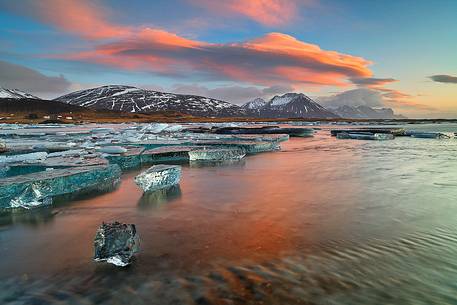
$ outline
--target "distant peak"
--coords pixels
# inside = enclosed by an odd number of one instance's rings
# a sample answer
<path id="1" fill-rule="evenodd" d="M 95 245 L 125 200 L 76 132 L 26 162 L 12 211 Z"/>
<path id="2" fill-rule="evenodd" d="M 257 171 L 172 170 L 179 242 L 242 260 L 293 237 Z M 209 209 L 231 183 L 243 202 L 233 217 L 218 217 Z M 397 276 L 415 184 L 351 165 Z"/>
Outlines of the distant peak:
<path id="1" fill-rule="evenodd" d="M 258 97 L 242 105 L 243 108 L 248 109 L 258 109 L 264 106 L 265 106 L 266 102 L 263 98 Z"/>

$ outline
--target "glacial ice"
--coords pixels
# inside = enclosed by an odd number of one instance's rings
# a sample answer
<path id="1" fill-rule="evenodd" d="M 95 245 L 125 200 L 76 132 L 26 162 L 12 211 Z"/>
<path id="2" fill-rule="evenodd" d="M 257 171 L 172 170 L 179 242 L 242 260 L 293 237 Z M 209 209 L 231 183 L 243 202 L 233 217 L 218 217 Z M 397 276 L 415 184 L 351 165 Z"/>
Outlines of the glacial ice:
<path id="1" fill-rule="evenodd" d="M 395 136 L 401 136 L 405 135 L 405 129 L 401 128 L 359 128 L 355 129 L 332 129 L 331 132 L 331 136 L 337 136 L 338 133 L 346 133 L 365 134 L 367 133 L 372 134 L 391 134 Z"/>
<path id="2" fill-rule="evenodd" d="M 168 127 L 169 127 L 169 124 L 163 123 L 154 123 L 156 124 L 152 124 L 145 126 L 142 130 L 142 131 L 146 131 L 152 133 L 159 133 L 161 132 Z"/>
<path id="3" fill-rule="evenodd" d="M 90 131 L 92 133 L 113 133 L 114 131 L 114 129 L 112 128 L 95 128 Z"/>
<path id="4" fill-rule="evenodd" d="M 127 224 L 116 222 L 111 223 L 103 223 L 97 230 L 94 240 L 94 261 L 105 261 L 114 265 L 124 267 L 130 264 L 135 253 L 139 252 L 139 237 L 134 224 Z"/>
<path id="5" fill-rule="evenodd" d="M 91 191 L 104 191 L 114 186 L 119 180 L 121 173 L 119 166 L 113 164 L 111 165 L 91 166 L 49 170 L 28 174 L 0 179 L 0 210 L 18 207 L 18 206 L 27 208 L 38 205 L 50 203 L 49 198 L 54 198 L 58 196 L 69 195 L 76 195 L 80 193 Z"/>
<path id="6" fill-rule="evenodd" d="M 10 155 L 0 155 L 0 163 L 4 163 L 23 162 L 30 163 L 43 162 L 47 157 L 48 153 L 44 152 L 35 152 L 31 153 L 24 154 Z"/>
<path id="7" fill-rule="evenodd" d="M 447 139 L 451 138 L 451 136 L 447 134 L 438 132 L 432 132 L 412 131 L 407 131 L 406 130 L 405 135 L 408 136 L 415 138 L 422 138 L 441 139 Z"/>
<path id="8" fill-rule="evenodd" d="M 141 164 L 150 164 L 156 162 L 180 161 L 184 161 L 189 160 L 189 156 L 188 152 L 197 148 L 190 146 L 173 146 L 169 147 L 165 146 L 144 151 L 141 155 Z"/>
<path id="9" fill-rule="evenodd" d="M 161 164 L 159 165 L 155 165 L 151 167 L 147 170 L 141 173 L 134 178 L 135 183 L 145 192 L 149 192 L 161 189 L 170 187 L 179 183 L 180 181 L 182 171 L 180 166 L 176 165 L 165 165 Z"/>
<path id="10" fill-rule="evenodd" d="M 214 148 L 209 149 L 204 149 L 192 150 L 188 152 L 190 161 L 215 161 L 234 160 L 238 160 L 243 158 L 247 154 L 243 150 L 239 149 L 219 148 L 220 149 Z"/>
<path id="11" fill-rule="evenodd" d="M 183 126 L 181 125 L 173 125 L 169 126 L 163 130 L 163 131 L 171 133 L 178 132 L 182 130 L 183 128 Z"/>
<path id="12" fill-rule="evenodd" d="M 117 154 L 105 154 L 104 156 L 110 163 L 119 165 L 122 170 L 126 170 L 136 168 L 141 165 L 141 155 L 145 148 L 141 147 L 132 146 L 127 148 L 125 152 L 120 154 L 116 153 Z"/>
<path id="13" fill-rule="evenodd" d="M 50 185 L 40 181 L 36 181 L 26 187 L 20 195 L 11 200 L 10 205 L 11 208 L 21 208 L 28 209 L 40 206 L 52 205 L 52 198 L 47 195 L 51 193 Z"/>
<path id="14" fill-rule="evenodd" d="M 0 208 L 24 207 L 29 208 L 57 202 L 62 195 L 78 194 L 87 189 L 100 190 L 113 185 L 119 177 L 121 171 L 162 162 L 188 162 L 191 158 L 189 153 L 193 154 L 193 160 L 205 160 L 204 167 L 212 161 L 233 162 L 249 154 L 280 149 L 279 142 L 287 140 L 290 135 L 279 133 L 280 129 L 265 123 L 269 127 L 260 130 L 265 130 L 267 134 L 217 134 L 213 132 L 222 127 L 238 128 L 249 125 L 245 123 L 170 124 L 155 122 L 154 124 L 80 125 L 0 125 L 0 151 L 4 142 L 7 152 L 0 155 Z M 145 171 L 142 181 L 141 176 L 135 180 L 144 182 L 138 184 L 146 191 L 165 188 L 179 182 L 180 169 L 156 167 L 152 172 Z"/>
<path id="15" fill-rule="evenodd" d="M 119 154 L 126 153 L 127 151 L 127 149 L 123 147 L 119 146 L 104 146 L 100 148 L 97 150 L 103 153 L 112 154 Z"/>
<path id="16" fill-rule="evenodd" d="M 368 140 L 391 140 L 395 139 L 393 134 L 385 133 L 353 133 L 341 132 L 336 135 L 338 139 L 347 139 Z"/>
<path id="17" fill-rule="evenodd" d="M 87 150 L 83 149 L 74 149 L 72 150 L 68 150 L 50 153 L 47 156 L 47 158 L 60 157 L 68 157 L 83 156 L 88 154 L 89 153 Z"/>
<path id="18" fill-rule="evenodd" d="M 213 132 L 217 134 L 288 134 L 289 136 L 302 137 L 312 137 L 314 134 L 314 128 L 283 128 L 276 126 L 264 126 L 262 127 L 228 127 L 216 128 Z"/>
<path id="19" fill-rule="evenodd" d="M 218 148 L 224 148 L 239 149 L 243 150 L 247 154 L 251 154 L 263 152 L 274 151 L 279 150 L 280 146 L 277 142 L 273 141 L 268 142 L 262 141 L 230 141 L 218 140 L 214 141 L 210 140 L 197 140 L 197 141 L 190 142 L 195 145 L 206 146 L 210 146 Z"/>

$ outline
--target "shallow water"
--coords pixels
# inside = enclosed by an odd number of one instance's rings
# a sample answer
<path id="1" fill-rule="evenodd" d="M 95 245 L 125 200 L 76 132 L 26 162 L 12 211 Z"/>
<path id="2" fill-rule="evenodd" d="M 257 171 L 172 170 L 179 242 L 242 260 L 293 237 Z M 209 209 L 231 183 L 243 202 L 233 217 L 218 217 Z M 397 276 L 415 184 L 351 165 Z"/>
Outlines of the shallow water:
<path id="1" fill-rule="evenodd" d="M 4 216 L 0 219 L 0 304 L 31 304 L 270 304 L 456 304 L 457 250 L 457 139 L 443 140 L 400 138 L 390 141 L 336 140 L 325 127 L 313 138 L 294 138 L 281 144 L 282 151 L 250 156 L 239 162 L 206 166 L 196 164 L 184 165 L 180 187 L 143 197 L 133 180 L 138 171 L 125 173 L 119 188 L 111 193 L 90 197 L 29 213 Z M 115 220 L 136 224 L 141 238 L 141 251 L 131 268 L 122 269 L 92 262 L 93 238 L 101 222 Z M 450 132 L 457 131 L 457 124 L 407 126 L 411 129 Z"/>

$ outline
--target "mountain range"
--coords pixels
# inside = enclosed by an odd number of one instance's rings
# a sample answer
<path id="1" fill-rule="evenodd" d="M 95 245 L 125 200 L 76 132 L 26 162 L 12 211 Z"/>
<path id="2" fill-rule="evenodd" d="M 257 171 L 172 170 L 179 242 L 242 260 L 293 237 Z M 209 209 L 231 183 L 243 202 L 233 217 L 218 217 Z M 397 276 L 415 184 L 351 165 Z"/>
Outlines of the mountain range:
<path id="1" fill-rule="evenodd" d="M 109 85 L 70 93 L 54 99 L 53 102 L 82 107 L 88 109 L 116 111 L 127 113 L 142 113 L 175 112 L 200 117 L 245 117 L 278 118 L 352 118 L 366 119 L 371 118 L 376 119 L 405 118 L 394 114 L 393 110 L 389 108 L 374 108 L 366 106 L 350 106 L 344 105 L 334 108 L 325 108 L 303 93 L 289 93 L 275 96 L 267 101 L 261 98 L 257 98 L 240 106 L 216 99 L 200 96 L 169 93 L 143 89 L 131 86 L 115 85 Z M 38 100 L 39 98 L 19 90 L 0 88 L 0 98 L 7 99 Z"/>
<path id="2" fill-rule="evenodd" d="M 115 85 L 105 86 L 74 92 L 57 98 L 54 100 L 66 103 L 96 109 L 103 109 L 135 113 L 137 112 L 148 113 L 160 111 L 174 111 L 195 116 L 210 117 L 227 117 L 244 116 L 245 112 L 239 106 L 226 102 L 210 98 L 200 96 L 175 94 L 137 88 L 138 87 Z"/>
<path id="3" fill-rule="evenodd" d="M 276 96 L 267 102 L 259 98 L 240 106 L 215 99 L 200 96 L 175 94 L 142 89 L 130 86 L 111 85 L 113 86 L 106 86 L 74 92 L 54 99 L 60 102 L 96 109 L 104 109 L 131 112 L 139 112 L 174 111 L 195 116 L 210 117 L 242 117 L 249 116 L 269 118 L 294 118 L 298 117 L 309 118 L 337 118 L 338 116 L 323 107 L 304 94 L 294 93 L 288 93 L 280 96 Z"/>

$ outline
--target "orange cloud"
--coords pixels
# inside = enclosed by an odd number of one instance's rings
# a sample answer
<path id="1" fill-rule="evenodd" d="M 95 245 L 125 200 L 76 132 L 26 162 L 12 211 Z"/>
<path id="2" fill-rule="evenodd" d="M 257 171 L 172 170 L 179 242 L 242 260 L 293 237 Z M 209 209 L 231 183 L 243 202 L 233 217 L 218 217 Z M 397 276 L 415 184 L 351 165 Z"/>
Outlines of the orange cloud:
<path id="1" fill-rule="evenodd" d="M 299 4 L 309 3 L 312 1 L 296 0 L 227 0 L 223 1 L 203 0 L 189 0 L 191 3 L 209 10 L 214 13 L 223 15 L 230 14 L 234 14 L 243 16 L 253 20 L 261 24 L 269 26 L 277 26 L 285 24 L 289 22 L 295 18 L 297 13 Z"/>
<path id="2" fill-rule="evenodd" d="M 228 80 L 241 81 L 259 85 L 288 84 L 298 85 L 303 84 L 345 86 L 349 84 L 348 79 L 359 77 L 369 77 L 372 73 L 368 67 L 372 63 L 362 58 L 333 51 L 322 50 L 319 46 L 302 42 L 288 35 L 277 33 L 270 33 L 260 38 L 240 43 L 214 44 L 187 39 L 165 31 L 150 29 L 143 29 L 138 32 L 112 42 L 102 43 L 93 50 L 64 56 L 66 59 L 81 60 L 115 66 L 120 68 L 133 69 L 158 73 L 183 76 L 188 75 L 198 75 L 213 80 Z"/>
<path id="3" fill-rule="evenodd" d="M 363 58 L 333 51 L 323 50 L 317 45 L 300 41 L 289 35 L 278 33 L 270 33 L 259 38 L 243 42 L 218 44 L 189 39 L 164 30 L 144 27 L 129 27 L 109 22 L 107 10 L 87 0 L 44 0 L 40 1 L 24 0 L 30 13 L 62 30 L 88 39 L 96 44 L 91 50 L 59 56 L 62 58 L 102 64 L 130 70 L 139 70 L 169 76 L 188 77 L 215 80 L 231 80 L 266 86 L 283 84 L 299 86 L 305 84 L 317 85 L 346 86 L 350 84 L 349 80 L 368 78 L 373 75 L 369 67 L 371 62 Z M 241 11 L 246 15 L 255 10 L 259 20 L 274 21 L 273 17 L 286 16 L 289 10 L 293 10 L 298 1 L 263 0 L 247 1 L 232 0 L 228 1 L 212 1 L 218 5 L 228 5 L 233 10 Z"/>

